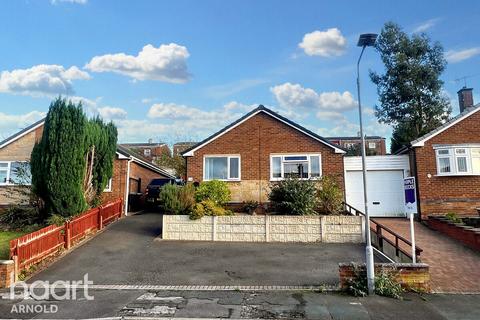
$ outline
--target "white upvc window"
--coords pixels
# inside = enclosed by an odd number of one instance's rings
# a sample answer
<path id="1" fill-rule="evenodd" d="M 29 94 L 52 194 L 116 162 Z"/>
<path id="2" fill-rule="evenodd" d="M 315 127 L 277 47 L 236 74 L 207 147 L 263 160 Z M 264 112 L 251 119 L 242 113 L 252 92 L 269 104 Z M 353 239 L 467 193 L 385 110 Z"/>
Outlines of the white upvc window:
<path id="1" fill-rule="evenodd" d="M 441 176 L 464 175 L 480 175 L 480 147 L 472 147 L 461 145 L 463 146 L 457 146 L 439 147 L 435 149 L 437 168 L 437 174 Z"/>
<path id="2" fill-rule="evenodd" d="M 0 185 L 13 185 L 15 184 L 30 185 L 31 183 L 30 163 L 23 161 L 0 161 Z"/>
<path id="3" fill-rule="evenodd" d="M 368 144 L 368 148 L 371 149 L 375 149 L 376 147 L 376 143 L 374 142 L 369 142 Z"/>
<path id="4" fill-rule="evenodd" d="M 150 157 L 151 155 L 151 149 L 144 149 L 144 156 Z"/>
<path id="5" fill-rule="evenodd" d="M 108 182 L 103 192 L 111 192 L 112 190 L 112 179 L 111 177 L 108 181 Z"/>
<path id="6" fill-rule="evenodd" d="M 278 181 L 287 178 L 312 179 L 316 179 L 321 177 L 322 173 L 321 158 L 321 154 L 272 154 L 270 157 L 270 181 Z"/>
<path id="7" fill-rule="evenodd" d="M 239 155 L 206 155 L 204 158 L 203 181 L 208 181 L 213 180 L 232 181 L 241 181 L 241 159 Z"/>

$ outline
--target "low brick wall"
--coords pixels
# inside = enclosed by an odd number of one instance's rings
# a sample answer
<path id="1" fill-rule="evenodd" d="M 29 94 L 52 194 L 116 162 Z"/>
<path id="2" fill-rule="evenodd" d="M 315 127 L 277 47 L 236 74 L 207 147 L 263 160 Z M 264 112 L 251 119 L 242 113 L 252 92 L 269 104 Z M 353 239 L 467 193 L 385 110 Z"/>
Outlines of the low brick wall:
<path id="1" fill-rule="evenodd" d="M 14 273 L 14 261 L 12 260 L 0 260 L 0 288 L 5 288 L 10 287 L 10 285 L 14 283 L 14 278 L 11 277 Z"/>
<path id="2" fill-rule="evenodd" d="M 443 216 L 430 216 L 427 222 L 429 227 L 442 233 L 456 240 L 461 242 L 465 245 L 475 250 L 480 251 L 480 228 L 476 228 L 472 227 L 462 224 L 457 224 L 452 222 Z"/>
<path id="3" fill-rule="evenodd" d="M 277 216 L 270 215 L 262 216 L 237 215 L 233 216 L 203 217 L 197 220 L 190 220 L 188 215 L 163 215 L 162 238 L 168 240 L 188 240 L 221 241 L 268 242 L 299 242 L 360 243 L 364 241 L 363 228 L 363 217 L 357 216 Z"/>
<path id="4" fill-rule="evenodd" d="M 430 292 L 430 280 L 429 265 L 422 263 L 375 263 L 375 274 L 379 274 L 382 270 L 394 274 L 396 279 L 404 289 L 426 292 Z M 355 278 L 358 273 L 362 276 L 366 276 L 366 268 L 365 264 L 345 263 L 340 263 L 339 267 L 340 285 L 342 289 L 348 288 L 348 283 Z"/>

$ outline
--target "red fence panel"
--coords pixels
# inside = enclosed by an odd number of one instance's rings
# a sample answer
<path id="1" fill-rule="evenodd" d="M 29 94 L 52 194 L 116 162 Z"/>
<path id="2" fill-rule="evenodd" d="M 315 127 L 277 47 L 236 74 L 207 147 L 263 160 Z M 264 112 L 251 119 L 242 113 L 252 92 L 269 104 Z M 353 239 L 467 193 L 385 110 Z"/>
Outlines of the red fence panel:
<path id="1" fill-rule="evenodd" d="M 26 268 L 31 265 L 40 261 L 51 254 L 56 252 L 60 248 L 64 246 L 64 242 L 65 226 L 59 226 L 51 225 L 31 233 L 10 241 L 10 256 L 18 256 L 18 267 L 21 269 Z"/>
<path id="2" fill-rule="evenodd" d="M 100 212 L 102 219 L 102 221 L 104 225 L 117 218 L 120 218 L 122 214 L 122 198 L 117 200 L 109 203 L 100 207 Z"/>
<path id="3" fill-rule="evenodd" d="M 91 209 L 79 216 L 61 226 L 51 225 L 31 233 L 10 241 L 10 258 L 17 257 L 18 264 L 17 269 L 21 270 L 41 261 L 48 256 L 56 252 L 63 246 L 69 249 L 71 243 L 83 237 L 89 233 L 102 228 L 102 225 L 121 217 L 122 213 L 122 198 L 102 206 Z"/>
<path id="4" fill-rule="evenodd" d="M 99 208 L 94 208 L 81 215 L 75 218 L 68 223 L 70 230 L 70 238 L 72 242 L 84 237 L 87 234 L 99 228 L 98 224 L 99 218 L 98 220 Z"/>

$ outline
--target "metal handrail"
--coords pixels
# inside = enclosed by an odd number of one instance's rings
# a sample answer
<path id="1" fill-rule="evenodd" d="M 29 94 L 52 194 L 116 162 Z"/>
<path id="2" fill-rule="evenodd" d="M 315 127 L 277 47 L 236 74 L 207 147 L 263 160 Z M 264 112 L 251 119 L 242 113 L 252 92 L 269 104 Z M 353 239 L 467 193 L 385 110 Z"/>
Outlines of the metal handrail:
<path id="1" fill-rule="evenodd" d="M 405 250 L 401 248 L 399 244 L 399 240 L 400 240 L 410 247 L 412 247 L 411 241 L 405 238 L 399 234 L 384 225 L 373 219 L 369 219 L 377 226 L 375 228 L 371 226 L 370 230 L 374 232 L 377 236 L 379 240 L 379 246 L 382 250 L 382 241 L 384 240 L 394 247 L 396 251 L 396 255 L 398 256 L 398 253 L 401 252 L 411 258 L 413 258 L 410 253 L 406 252 Z M 360 215 L 365 216 L 363 212 L 343 201 L 344 210 L 349 213 L 356 216 Z M 383 234 L 382 230 L 384 230 L 390 234 L 395 238 L 394 242 L 384 235 Z M 416 245 L 415 250 L 417 257 L 423 252 L 423 249 Z"/>

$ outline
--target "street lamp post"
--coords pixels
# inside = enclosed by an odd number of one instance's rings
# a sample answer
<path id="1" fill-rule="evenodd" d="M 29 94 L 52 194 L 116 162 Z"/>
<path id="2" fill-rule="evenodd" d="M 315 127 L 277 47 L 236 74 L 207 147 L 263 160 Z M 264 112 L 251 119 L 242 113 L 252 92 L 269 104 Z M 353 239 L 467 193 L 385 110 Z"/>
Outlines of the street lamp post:
<path id="1" fill-rule="evenodd" d="M 367 179 L 365 137 L 363 131 L 362 111 L 360 93 L 360 75 L 359 71 L 360 63 L 364 51 L 367 46 L 374 46 L 378 34 L 361 34 L 357 45 L 362 48 L 357 64 L 357 88 L 358 98 L 359 118 L 360 126 L 361 144 L 362 166 L 363 184 L 364 200 L 365 220 L 366 250 L 366 258 L 367 280 L 369 294 L 374 294 L 374 262 L 373 249 L 371 244 L 370 227 L 370 221 L 368 208 Z"/>

